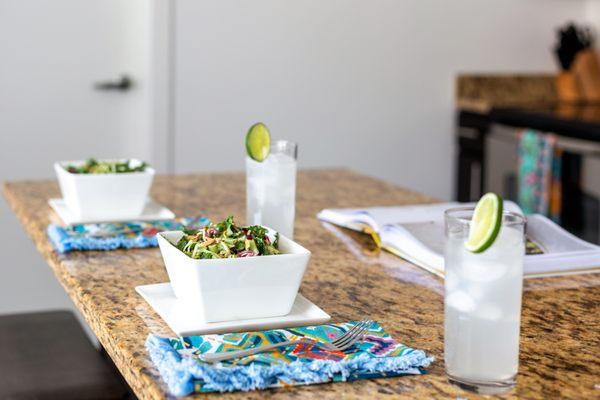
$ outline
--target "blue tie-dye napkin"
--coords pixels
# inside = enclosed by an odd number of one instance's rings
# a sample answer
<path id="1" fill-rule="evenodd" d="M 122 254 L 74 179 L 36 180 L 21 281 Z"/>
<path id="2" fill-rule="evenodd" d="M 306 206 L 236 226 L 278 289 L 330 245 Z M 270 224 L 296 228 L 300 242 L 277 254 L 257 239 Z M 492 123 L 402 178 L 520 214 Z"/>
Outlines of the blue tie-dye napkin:
<path id="1" fill-rule="evenodd" d="M 171 230 L 180 230 L 185 227 L 189 229 L 198 229 L 208 224 L 209 220 L 203 216 L 196 218 L 182 218 L 174 220 L 148 221 L 140 221 L 116 223 L 80 224 L 65 227 L 54 224 L 48 225 L 47 232 L 53 245 L 58 252 L 64 253 L 76 250 L 112 250 L 120 248 L 141 248 L 158 246 L 156 233 Z"/>
<path id="2" fill-rule="evenodd" d="M 376 323 L 372 324 L 363 340 L 344 352 L 332 352 L 310 344 L 300 344 L 238 359 L 211 364 L 200 361 L 197 354 L 231 351 L 304 338 L 329 342 L 353 327 L 357 322 L 343 323 L 242 333 L 216 334 L 178 338 L 168 338 L 151 335 L 147 338 L 146 346 L 152 360 L 157 367 L 171 394 L 177 396 L 208 392 L 245 391 L 285 386 L 347 381 L 361 379 L 423 374 L 433 360 L 421 350 L 416 350 L 397 342 Z"/>

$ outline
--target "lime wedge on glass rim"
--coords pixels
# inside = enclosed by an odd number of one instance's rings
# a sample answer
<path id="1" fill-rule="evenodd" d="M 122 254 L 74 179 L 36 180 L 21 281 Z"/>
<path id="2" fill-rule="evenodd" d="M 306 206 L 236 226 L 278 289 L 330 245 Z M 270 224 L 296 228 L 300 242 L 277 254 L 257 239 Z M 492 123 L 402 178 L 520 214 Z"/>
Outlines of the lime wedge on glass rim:
<path id="1" fill-rule="evenodd" d="M 503 207 L 503 201 L 501 197 L 495 193 L 487 193 L 481 197 L 476 206 L 472 216 L 470 229 L 468 238 L 464 245 L 467 250 L 474 253 L 481 253 L 490 247 L 494 242 L 499 234 L 502 223 Z"/>
<path id="2" fill-rule="evenodd" d="M 247 133 L 245 143 L 248 156 L 254 160 L 260 162 L 264 161 L 269 154 L 270 150 L 270 134 L 265 124 L 260 122 L 251 126 Z"/>

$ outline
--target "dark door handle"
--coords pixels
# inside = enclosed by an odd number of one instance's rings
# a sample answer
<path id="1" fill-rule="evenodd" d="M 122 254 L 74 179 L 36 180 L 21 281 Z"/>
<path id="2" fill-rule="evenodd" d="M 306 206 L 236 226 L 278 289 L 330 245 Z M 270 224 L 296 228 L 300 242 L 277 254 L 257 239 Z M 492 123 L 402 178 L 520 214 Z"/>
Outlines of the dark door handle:
<path id="1" fill-rule="evenodd" d="M 128 75 L 122 74 L 119 80 L 115 81 L 98 82 L 94 85 L 95 89 L 100 90 L 106 90 L 125 91 L 129 90 L 133 86 L 133 82 Z"/>

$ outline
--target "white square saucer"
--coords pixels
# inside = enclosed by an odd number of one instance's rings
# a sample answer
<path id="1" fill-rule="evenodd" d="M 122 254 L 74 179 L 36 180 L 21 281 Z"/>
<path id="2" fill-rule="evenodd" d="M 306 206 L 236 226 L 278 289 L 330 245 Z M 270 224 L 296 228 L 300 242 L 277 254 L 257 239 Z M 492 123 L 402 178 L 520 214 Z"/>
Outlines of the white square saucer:
<path id="1" fill-rule="evenodd" d="M 329 321 L 331 317 L 316 305 L 298 293 L 291 312 L 284 316 L 254 319 L 213 322 L 206 322 L 198 309 L 185 303 L 174 296 L 170 283 L 161 283 L 151 285 L 137 286 L 136 290 L 152 307 L 178 336 L 187 336 L 214 333 L 225 333 L 260 330 L 321 324 Z"/>
<path id="2" fill-rule="evenodd" d="M 171 210 L 149 198 L 148 198 L 141 215 L 113 218 L 92 219 L 84 218 L 79 218 L 73 215 L 62 198 L 60 199 L 52 199 L 48 200 L 48 204 L 58 215 L 63 222 L 68 225 L 91 223 L 118 222 L 144 221 L 161 220 L 167 220 L 175 218 L 175 214 Z"/>

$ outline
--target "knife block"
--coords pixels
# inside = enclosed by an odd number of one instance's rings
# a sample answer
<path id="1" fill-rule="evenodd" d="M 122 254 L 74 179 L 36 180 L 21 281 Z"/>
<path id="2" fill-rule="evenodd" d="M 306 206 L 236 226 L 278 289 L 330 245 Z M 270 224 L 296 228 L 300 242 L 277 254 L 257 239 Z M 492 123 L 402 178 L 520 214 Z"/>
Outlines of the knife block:
<path id="1" fill-rule="evenodd" d="M 569 71 L 563 71 L 557 75 L 556 80 L 556 86 L 557 94 L 559 102 L 564 103 L 576 103 L 582 101 L 582 95 L 579 88 L 575 74 Z"/>

